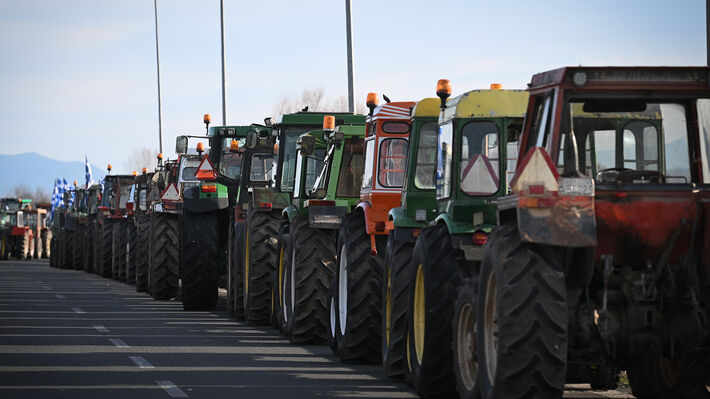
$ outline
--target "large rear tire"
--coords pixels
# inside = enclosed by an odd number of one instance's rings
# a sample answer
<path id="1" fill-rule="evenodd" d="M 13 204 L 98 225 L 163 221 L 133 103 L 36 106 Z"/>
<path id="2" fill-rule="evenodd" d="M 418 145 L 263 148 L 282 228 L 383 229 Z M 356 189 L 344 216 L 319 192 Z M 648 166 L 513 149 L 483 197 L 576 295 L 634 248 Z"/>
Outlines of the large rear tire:
<path id="1" fill-rule="evenodd" d="M 33 258 L 36 259 L 41 259 L 42 257 L 42 244 L 40 235 L 36 235 L 33 237 L 34 241 L 34 249 Z"/>
<path id="2" fill-rule="evenodd" d="M 136 292 L 145 292 L 147 288 L 148 280 L 149 251 L 150 231 L 150 214 L 141 214 L 137 219 L 137 240 L 136 273 Z"/>
<path id="3" fill-rule="evenodd" d="M 125 281 L 126 273 L 127 240 L 126 219 L 118 219 L 113 226 L 113 261 L 112 274 L 114 279 L 120 281 Z"/>
<path id="4" fill-rule="evenodd" d="M 91 274 L 94 270 L 94 240 L 93 240 L 95 225 L 90 219 L 85 226 L 84 233 L 84 246 L 85 244 L 83 260 L 84 270 L 85 271 Z"/>
<path id="5" fill-rule="evenodd" d="M 413 250 L 413 243 L 409 240 L 397 239 L 398 231 L 391 231 L 388 237 L 385 255 L 383 278 L 383 304 L 381 329 L 382 341 L 382 361 L 385 374 L 389 377 L 396 378 L 402 378 L 405 366 L 405 338 L 407 327 L 406 323 L 407 309 L 409 302 L 409 283 L 411 271 L 411 261 Z"/>
<path id="6" fill-rule="evenodd" d="M 25 230 L 24 235 L 16 237 L 17 243 L 16 247 L 17 251 L 16 258 L 22 260 L 27 259 L 29 251 L 30 239 L 28 230 Z"/>
<path id="7" fill-rule="evenodd" d="M 73 261 L 74 269 L 79 270 L 84 270 L 87 268 L 84 264 L 85 237 L 85 229 L 83 225 L 77 224 L 75 230 L 73 234 Z"/>
<path id="8" fill-rule="evenodd" d="M 244 260 L 244 248 L 246 223 L 242 221 L 235 224 L 233 238 L 231 243 L 232 255 L 229 266 L 230 266 L 229 274 L 231 281 L 231 286 L 233 290 L 233 314 L 237 320 L 244 320 L 245 318 L 243 295 L 243 279 L 242 272 L 243 268 L 242 263 Z"/>
<path id="9" fill-rule="evenodd" d="M 127 228 L 128 240 L 128 258 L 126 268 L 126 280 L 128 284 L 135 285 L 136 283 L 136 275 L 137 253 L 137 229 L 134 220 L 129 220 Z"/>
<path id="10" fill-rule="evenodd" d="M 99 228 L 100 233 L 99 248 L 99 263 L 98 261 L 100 275 L 107 278 L 112 276 L 112 272 L 113 254 L 112 250 L 113 246 L 113 227 L 114 221 L 110 219 L 104 219 Z"/>
<path id="11" fill-rule="evenodd" d="M 290 225 L 288 249 L 292 252 L 288 257 L 290 261 L 288 282 L 287 305 L 284 310 L 288 313 L 288 324 L 287 329 L 290 342 L 294 344 L 323 344 L 328 342 L 329 316 L 328 291 L 334 274 L 335 262 L 336 241 L 334 232 L 330 230 L 310 228 L 308 216 L 296 216 Z"/>
<path id="12" fill-rule="evenodd" d="M 338 240 L 339 253 L 337 273 L 338 277 L 337 298 L 338 310 L 337 351 L 341 361 L 348 363 L 381 363 L 381 339 L 382 265 L 383 257 L 371 255 L 371 238 L 366 232 L 363 214 L 357 213 L 344 216 Z M 385 243 L 378 236 L 377 250 L 384 250 Z"/>
<path id="13" fill-rule="evenodd" d="M 68 269 L 76 269 L 73 263 L 73 249 L 74 235 L 74 231 L 68 230 L 64 230 L 63 233 L 64 242 L 63 243 L 63 268 Z"/>
<path id="14" fill-rule="evenodd" d="M 152 296 L 156 299 L 171 299 L 177 297 L 179 290 L 179 245 L 178 216 L 174 214 L 164 213 L 152 213 L 150 219 L 151 229 L 150 233 L 152 245 L 151 250 L 150 291 Z"/>
<path id="15" fill-rule="evenodd" d="M 182 301 L 184 310 L 214 310 L 216 306 L 218 290 L 219 228 L 218 212 L 194 213 L 185 209 L 182 218 L 181 262 L 182 272 Z"/>
<path id="16" fill-rule="evenodd" d="M 52 233 L 50 229 L 45 229 L 41 232 L 40 236 L 42 248 L 42 258 L 45 259 L 49 258 L 51 254 L 51 245 L 50 245 L 52 238 Z"/>
<path id="17" fill-rule="evenodd" d="M 479 383 L 483 398 L 562 398 L 566 375 L 568 324 L 565 278 L 557 252 L 552 248 L 521 241 L 516 225 L 508 224 L 497 228 L 490 237 L 481 268 L 478 302 L 478 347 L 480 370 Z"/>
<path id="18" fill-rule="evenodd" d="M 707 354 L 703 355 L 702 351 L 698 349 L 676 361 L 663 357 L 639 361 L 636 366 L 627 370 L 630 384 L 634 396 L 640 399 L 660 399 L 664 398 L 695 399 L 710 398 L 710 393 L 707 386 L 710 372 L 706 363 Z"/>
<path id="19" fill-rule="evenodd" d="M 278 263 L 278 236 L 280 220 L 269 212 L 254 211 L 250 209 L 248 216 L 248 223 L 246 227 L 245 244 L 245 253 L 243 266 L 243 294 L 245 318 L 249 322 L 257 324 L 270 324 L 271 317 L 270 313 L 271 305 L 271 273 L 275 270 Z"/>
<path id="20" fill-rule="evenodd" d="M 456 395 L 452 347 L 453 336 L 452 325 L 454 304 L 464 277 L 470 273 L 469 267 L 458 250 L 453 249 L 451 237 L 445 224 L 440 224 L 422 230 L 415 245 L 412 260 L 412 272 L 410 276 L 410 299 L 407 311 L 408 327 L 411 336 L 410 345 L 407 349 L 410 353 L 412 383 L 418 394 L 423 397 L 438 396 L 444 397 Z"/>

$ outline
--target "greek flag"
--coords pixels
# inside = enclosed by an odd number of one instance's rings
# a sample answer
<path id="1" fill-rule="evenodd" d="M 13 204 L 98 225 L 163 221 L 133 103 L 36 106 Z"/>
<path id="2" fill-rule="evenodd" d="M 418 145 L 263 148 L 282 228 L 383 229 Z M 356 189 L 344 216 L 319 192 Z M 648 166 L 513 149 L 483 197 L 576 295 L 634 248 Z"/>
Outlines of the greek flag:
<path id="1" fill-rule="evenodd" d="M 50 220 L 53 220 L 53 213 L 55 209 L 56 208 L 60 206 L 61 202 L 61 196 L 60 192 L 61 188 L 61 182 L 59 179 L 55 179 L 54 186 L 52 193 L 51 202 L 50 216 Z"/>
<path id="2" fill-rule="evenodd" d="M 88 158 L 85 154 L 85 170 L 86 188 L 88 188 L 95 182 L 93 182 L 91 166 L 88 162 Z"/>

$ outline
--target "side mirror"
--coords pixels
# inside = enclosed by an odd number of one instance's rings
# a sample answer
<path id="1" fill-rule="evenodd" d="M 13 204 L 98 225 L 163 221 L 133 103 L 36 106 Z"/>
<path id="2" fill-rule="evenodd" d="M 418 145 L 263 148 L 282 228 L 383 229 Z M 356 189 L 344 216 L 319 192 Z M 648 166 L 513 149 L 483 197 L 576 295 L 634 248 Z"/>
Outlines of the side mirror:
<path id="1" fill-rule="evenodd" d="M 247 133 L 246 142 L 246 144 L 247 148 L 251 149 L 255 148 L 257 144 L 258 136 L 257 132 L 253 130 L 252 130 Z"/>
<path id="2" fill-rule="evenodd" d="M 309 157 L 313 155 L 315 148 L 315 137 L 309 136 L 304 136 L 299 139 L 299 143 L 301 155 Z"/>
<path id="3" fill-rule="evenodd" d="M 187 154 L 188 138 L 187 136 L 178 136 L 176 139 L 176 150 L 175 150 L 177 154 Z"/>

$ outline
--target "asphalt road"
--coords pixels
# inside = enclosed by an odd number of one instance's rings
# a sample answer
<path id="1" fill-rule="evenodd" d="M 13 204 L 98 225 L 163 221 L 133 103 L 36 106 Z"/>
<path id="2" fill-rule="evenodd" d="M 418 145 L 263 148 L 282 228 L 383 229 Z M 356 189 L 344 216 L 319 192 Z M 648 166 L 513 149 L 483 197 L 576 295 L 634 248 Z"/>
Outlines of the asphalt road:
<path id="1" fill-rule="evenodd" d="M 326 346 L 293 346 L 272 328 L 251 326 L 234 320 L 225 311 L 203 312 L 185 312 L 178 301 L 156 301 L 129 285 L 80 271 L 51 269 L 46 261 L 0 261 L 0 398 L 189 398 L 289 398 L 346 397 L 402 398 L 417 397 L 405 384 L 386 379 L 377 365 L 342 365 Z M 593 392 L 586 386 L 568 386 L 565 398 L 631 397 L 626 391 Z M 223 305 L 224 292 L 219 298 Z"/>

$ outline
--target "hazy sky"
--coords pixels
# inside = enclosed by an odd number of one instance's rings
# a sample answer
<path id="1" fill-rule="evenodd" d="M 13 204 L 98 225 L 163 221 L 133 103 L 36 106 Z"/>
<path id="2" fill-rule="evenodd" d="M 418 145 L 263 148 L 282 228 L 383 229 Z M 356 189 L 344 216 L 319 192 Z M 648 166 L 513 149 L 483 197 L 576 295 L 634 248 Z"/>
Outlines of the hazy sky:
<path id="1" fill-rule="evenodd" d="M 356 101 L 364 102 L 367 91 L 385 92 L 392 100 L 416 100 L 434 95 L 436 79 L 450 78 L 455 95 L 499 81 L 506 88 L 524 88 L 533 73 L 568 65 L 705 65 L 705 0 L 660 1 L 638 0 L 490 1 L 396 1 L 352 0 L 354 35 Z M 13 154 L 32 151 L 60 160 L 83 161 L 85 153 L 95 165 L 114 164 L 114 173 L 128 172 L 126 160 L 136 148 L 158 149 L 158 121 L 153 0 L 0 0 L 0 153 Z M 347 93 L 344 0 L 258 1 L 225 0 L 227 76 L 227 123 L 240 125 L 264 120 L 283 96 L 299 96 L 303 88 L 324 88 L 326 98 L 332 99 Z M 214 122 L 221 122 L 219 0 L 158 0 L 163 114 L 164 153 L 173 157 L 176 135 L 203 133 L 202 114 L 211 112 Z"/>

